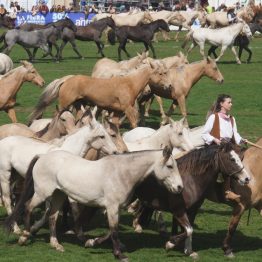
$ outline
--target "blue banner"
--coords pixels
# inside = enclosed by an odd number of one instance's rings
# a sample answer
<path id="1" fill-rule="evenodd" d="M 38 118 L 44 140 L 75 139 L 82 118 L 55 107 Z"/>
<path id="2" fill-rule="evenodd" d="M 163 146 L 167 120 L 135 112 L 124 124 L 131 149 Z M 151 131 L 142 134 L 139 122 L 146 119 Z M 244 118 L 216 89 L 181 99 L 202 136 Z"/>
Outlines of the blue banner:
<path id="1" fill-rule="evenodd" d="M 90 23 L 92 19 L 95 15 L 96 14 L 92 13 L 87 16 L 86 17 L 85 13 L 80 12 L 74 13 L 75 12 L 63 13 L 56 13 L 50 12 L 45 15 L 38 13 L 36 15 L 32 15 L 32 13 L 30 12 L 21 12 L 17 14 L 16 22 L 16 26 L 18 26 L 24 23 L 28 23 L 41 24 L 43 25 L 48 23 L 55 22 L 62 19 L 66 17 L 70 18 L 77 26 L 84 26 Z"/>

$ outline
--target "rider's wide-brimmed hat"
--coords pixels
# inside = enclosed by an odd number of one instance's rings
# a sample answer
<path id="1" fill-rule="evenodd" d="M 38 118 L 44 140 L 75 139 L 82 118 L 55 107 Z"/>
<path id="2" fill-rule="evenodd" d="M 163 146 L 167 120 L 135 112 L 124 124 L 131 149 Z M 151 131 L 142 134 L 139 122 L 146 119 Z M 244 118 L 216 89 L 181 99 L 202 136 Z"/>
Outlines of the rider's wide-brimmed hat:
<path id="1" fill-rule="evenodd" d="M 228 8 L 227 6 L 227 11 L 232 10 L 236 9 L 235 8 L 234 6 L 229 6 Z"/>

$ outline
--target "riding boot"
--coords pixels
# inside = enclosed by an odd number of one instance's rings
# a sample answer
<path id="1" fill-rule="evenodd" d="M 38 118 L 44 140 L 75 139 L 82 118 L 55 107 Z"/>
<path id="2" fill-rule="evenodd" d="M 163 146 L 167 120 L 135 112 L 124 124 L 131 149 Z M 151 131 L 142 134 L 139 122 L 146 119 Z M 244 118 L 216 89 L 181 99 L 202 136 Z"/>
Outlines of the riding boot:
<path id="1" fill-rule="evenodd" d="M 230 201 L 228 200 L 234 201 L 238 203 L 240 202 L 240 198 L 241 196 L 237 194 L 232 191 L 231 192 L 230 185 L 230 177 L 226 177 L 224 183 L 224 184 L 225 200 Z"/>

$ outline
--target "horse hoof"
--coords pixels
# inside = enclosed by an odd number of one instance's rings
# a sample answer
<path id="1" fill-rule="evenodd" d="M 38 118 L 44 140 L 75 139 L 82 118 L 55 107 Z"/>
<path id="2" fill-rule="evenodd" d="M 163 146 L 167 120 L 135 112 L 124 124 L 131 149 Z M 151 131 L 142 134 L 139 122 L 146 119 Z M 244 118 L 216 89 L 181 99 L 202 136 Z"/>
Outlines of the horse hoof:
<path id="1" fill-rule="evenodd" d="M 188 256 L 190 257 L 194 260 L 198 260 L 199 258 L 199 257 L 198 253 L 194 252 L 193 252 Z"/>
<path id="2" fill-rule="evenodd" d="M 82 56 L 83 57 L 79 57 L 83 60 L 86 59 Z"/>
<path id="3" fill-rule="evenodd" d="M 15 228 L 14 226 L 14 230 L 13 233 L 17 235 L 21 235 L 22 233 L 21 229 L 17 226 Z"/>
<path id="4" fill-rule="evenodd" d="M 119 260 L 122 262 L 128 262 L 129 260 L 127 259 L 129 258 L 124 255 L 120 255 L 122 256 L 119 256 Z"/>
<path id="5" fill-rule="evenodd" d="M 145 113 L 144 115 L 145 117 L 149 117 L 149 113 Z"/>
<path id="6" fill-rule="evenodd" d="M 55 244 L 57 245 L 55 247 L 56 251 L 63 252 L 65 251 L 63 246 L 59 244 Z"/>
<path id="7" fill-rule="evenodd" d="M 91 247 L 93 247 L 95 244 L 95 239 L 88 239 L 85 244 L 85 246 L 86 248 Z"/>
<path id="8" fill-rule="evenodd" d="M 167 242 L 166 243 L 165 247 L 166 251 L 168 251 L 174 248 L 175 246 L 175 244 L 174 244 L 169 241 Z"/>
<path id="9" fill-rule="evenodd" d="M 68 230 L 63 234 L 70 235 L 74 235 L 76 233 L 72 230 Z"/>
<path id="10" fill-rule="evenodd" d="M 141 226 L 139 225 L 135 226 L 134 232 L 135 231 L 137 233 L 142 233 L 143 230 Z"/>
<path id="11" fill-rule="evenodd" d="M 25 244 L 27 240 L 27 237 L 23 236 L 20 236 L 19 241 L 18 239 L 18 244 L 21 246 Z"/>
<path id="12" fill-rule="evenodd" d="M 235 258 L 235 256 L 232 251 L 227 254 L 225 254 L 225 257 L 230 258 Z"/>
<path id="13" fill-rule="evenodd" d="M 241 61 L 237 61 L 237 64 L 240 65 L 241 63 Z"/>

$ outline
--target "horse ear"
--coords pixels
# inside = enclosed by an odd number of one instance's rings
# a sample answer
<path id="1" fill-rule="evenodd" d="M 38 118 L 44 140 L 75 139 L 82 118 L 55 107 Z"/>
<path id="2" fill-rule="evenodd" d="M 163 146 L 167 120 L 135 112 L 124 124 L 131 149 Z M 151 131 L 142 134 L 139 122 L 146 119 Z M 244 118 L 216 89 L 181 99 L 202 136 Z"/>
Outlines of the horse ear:
<path id="1" fill-rule="evenodd" d="M 26 67 L 27 66 L 31 64 L 29 62 L 25 60 L 21 60 L 20 62 L 22 65 Z"/>
<path id="2" fill-rule="evenodd" d="M 172 150 L 169 146 L 165 146 L 164 150 L 163 151 L 164 162 L 165 162 L 169 159 L 172 154 Z"/>
<path id="3" fill-rule="evenodd" d="M 96 118 L 96 115 L 98 107 L 96 105 L 91 112 L 93 118 Z"/>
<path id="4" fill-rule="evenodd" d="M 211 63 L 212 59 L 209 55 L 206 59 L 207 63 Z"/>
<path id="5" fill-rule="evenodd" d="M 186 117 L 183 117 L 180 121 L 184 127 L 189 127 L 187 125 L 187 121 Z"/>

